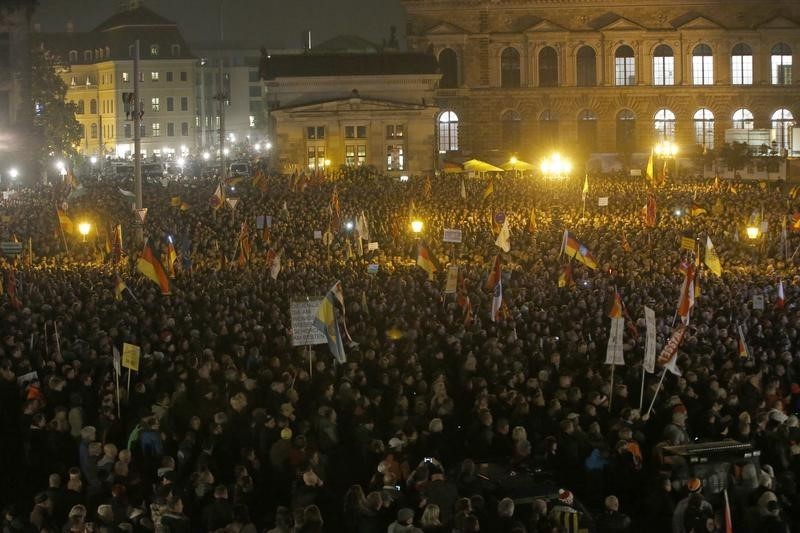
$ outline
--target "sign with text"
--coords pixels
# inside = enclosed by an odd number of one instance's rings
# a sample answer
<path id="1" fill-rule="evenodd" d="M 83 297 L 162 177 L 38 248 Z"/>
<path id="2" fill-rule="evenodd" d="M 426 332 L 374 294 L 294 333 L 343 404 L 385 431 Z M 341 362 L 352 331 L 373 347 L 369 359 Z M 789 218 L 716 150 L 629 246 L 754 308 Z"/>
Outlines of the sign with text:
<path id="1" fill-rule="evenodd" d="M 454 243 L 462 243 L 462 230 L 458 229 L 449 229 L 445 228 L 443 236 L 443 242 Z"/>
<path id="2" fill-rule="evenodd" d="M 265 225 L 265 216 L 263 215 L 258 215 L 256 218 L 256 229 L 261 230 L 263 230 Z"/>
<path id="3" fill-rule="evenodd" d="M 755 294 L 752 299 L 752 308 L 755 310 L 765 310 L 765 300 L 763 294 Z"/>
<path id="4" fill-rule="evenodd" d="M 598 206 L 602 207 L 610 205 L 609 204 L 609 197 L 598 197 Z"/>
<path id="5" fill-rule="evenodd" d="M 459 266 L 450 266 L 448 269 L 445 290 L 445 294 L 455 294 L 457 290 L 458 274 Z"/>
<path id="6" fill-rule="evenodd" d="M 315 240 L 321 240 L 323 235 L 321 230 L 315 230 L 313 235 Z"/>
<path id="7" fill-rule="evenodd" d="M 9 241 L 7 242 L 0 242 L 0 251 L 3 255 L 8 256 L 15 256 L 21 254 L 23 250 L 23 244 L 19 242 L 13 242 Z"/>
<path id="8" fill-rule="evenodd" d="M 122 367 L 135 371 L 139 371 L 140 355 L 140 348 L 141 347 L 127 343 L 123 343 L 122 362 Z"/>
<path id="9" fill-rule="evenodd" d="M 379 268 L 379 264 L 369 264 L 367 268 L 368 275 L 369 274 L 374 275 L 378 273 Z"/>
<path id="10" fill-rule="evenodd" d="M 368 251 L 375 251 L 379 249 L 379 243 L 377 242 L 369 242 L 368 245 Z"/>
<path id="11" fill-rule="evenodd" d="M 292 333 L 292 346 L 301 346 L 321 344 L 327 343 L 325 335 L 314 326 L 314 320 L 322 299 L 309 299 L 304 301 L 293 301 L 290 305 L 290 310 Z"/>

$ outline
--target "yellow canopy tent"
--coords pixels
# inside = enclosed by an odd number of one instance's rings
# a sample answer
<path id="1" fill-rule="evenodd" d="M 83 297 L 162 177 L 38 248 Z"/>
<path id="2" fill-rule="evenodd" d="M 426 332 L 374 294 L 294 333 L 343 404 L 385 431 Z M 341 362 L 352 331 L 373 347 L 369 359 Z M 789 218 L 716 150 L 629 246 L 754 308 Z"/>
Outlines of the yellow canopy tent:
<path id="1" fill-rule="evenodd" d="M 490 164 L 486 162 L 475 159 L 471 159 L 463 164 L 463 168 L 468 171 L 477 172 L 503 172 L 503 169 Z"/>
<path id="2" fill-rule="evenodd" d="M 509 161 L 501 165 L 502 168 L 507 171 L 531 171 L 535 170 L 534 165 L 521 160 L 516 160 L 514 161 Z"/>

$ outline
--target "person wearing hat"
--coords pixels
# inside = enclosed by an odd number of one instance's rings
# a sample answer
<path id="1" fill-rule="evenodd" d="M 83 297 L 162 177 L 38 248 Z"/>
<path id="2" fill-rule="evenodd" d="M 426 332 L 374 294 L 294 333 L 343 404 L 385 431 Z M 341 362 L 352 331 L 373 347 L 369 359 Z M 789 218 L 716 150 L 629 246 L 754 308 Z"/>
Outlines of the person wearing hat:
<path id="1" fill-rule="evenodd" d="M 672 533 L 689 533 L 689 529 L 686 528 L 686 523 L 693 524 L 699 523 L 706 514 L 713 513 L 713 508 L 709 502 L 703 497 L 701 493 L 703 486 L 702 480 L 698 478 L 692 478 L 687 481 L 686 488 L 689 493 L 687 497 L 678 502 L 673 513 L 672 522 Z"/>
<path id="2" fill-rule="evenodd" d="M 397 513 L 397 517 L 395 521 L 390 524 L 387 530 L 387 533 L 422 533 L 421 530 L 413 525 L 414 515 L 414 511 L 409 508 L 401 508 Z"/>
<path id="3" fill-rule="evenodd" d="M 567 489 L 559 489 L 557 501 L 548 514 L 551 523 L 566 533 L 576 533 L 589 527 L 591 520 L 590 515 L 576 505 L 573 493 Z"/>

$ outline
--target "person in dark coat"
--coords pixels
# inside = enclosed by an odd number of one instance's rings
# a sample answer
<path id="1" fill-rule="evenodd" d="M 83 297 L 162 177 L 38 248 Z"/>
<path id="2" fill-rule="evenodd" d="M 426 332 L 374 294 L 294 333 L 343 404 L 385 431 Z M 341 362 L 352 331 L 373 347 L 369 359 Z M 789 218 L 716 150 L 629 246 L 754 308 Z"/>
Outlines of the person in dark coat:
<path id="1" fill-rule="evenodd" d="M 630 531 L 631 520 L 626 514 L 619 512 L 619 501 L 616 496 L 612 495 L 605 498 L 605 511 L 596 518 L 596 525 L 598 533 L 624 533 Z"/>
<path id="2" fill-rule="evenodd" d="M 218 485 L 214 490 L 214 501 L 204 508 L 202 514 L 202 523 L 207 531 L 214 531 L 225 527 L 233 521 L 233 507 L 228 501 L 228 489 L 223 485 Z"/>

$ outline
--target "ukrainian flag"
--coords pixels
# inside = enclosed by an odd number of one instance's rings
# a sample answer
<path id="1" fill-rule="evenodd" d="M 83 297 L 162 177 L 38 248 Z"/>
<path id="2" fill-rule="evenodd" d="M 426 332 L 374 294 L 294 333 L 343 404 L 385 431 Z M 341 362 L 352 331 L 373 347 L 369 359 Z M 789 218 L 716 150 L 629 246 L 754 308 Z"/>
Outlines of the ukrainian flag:
<path id="1" fill-rule="evenodd" d="M 329 348 L 336 361 L 343 364 L 347 361 L 335 313 L 335 297 L 332 290 L 328 292 L 317 310 L 313 325 L 324 334 L 328 342 Z"/>

